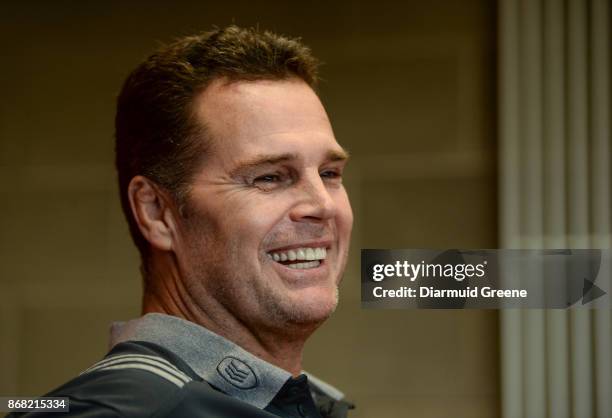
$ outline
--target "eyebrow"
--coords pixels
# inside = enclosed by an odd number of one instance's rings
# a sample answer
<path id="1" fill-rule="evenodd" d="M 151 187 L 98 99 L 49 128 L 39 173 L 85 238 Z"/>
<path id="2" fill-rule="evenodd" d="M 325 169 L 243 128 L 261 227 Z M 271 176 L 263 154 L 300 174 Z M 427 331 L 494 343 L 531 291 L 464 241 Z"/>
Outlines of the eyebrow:
<path id="1" fill-rule="evenodd" d="M 260 154 L 248 160 L 239 162 L 233 170 L 231 170 L 230 175 L 234 176 L 242 172 L 252 170 L 261 166 L 274 165 L 289 161 L 293 161 L 299 159 L 298 154 L 292 153 L 285 153 L 283 154 Z M 346 150 L 343 149 L 339 150 L 331 150 L 327 152 L 325 160 L 333 162 L 340 161 L 344 161 L 349 158 L 349 154 Z"/>

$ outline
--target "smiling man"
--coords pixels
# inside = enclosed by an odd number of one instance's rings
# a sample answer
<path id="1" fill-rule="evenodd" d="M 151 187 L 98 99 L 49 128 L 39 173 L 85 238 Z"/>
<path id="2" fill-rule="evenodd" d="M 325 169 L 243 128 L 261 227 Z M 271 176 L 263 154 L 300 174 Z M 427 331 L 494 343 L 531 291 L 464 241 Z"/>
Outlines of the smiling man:
<path id="1" fill-rule="evenodd" d="M 338 286 L 346 265 L 353 214 L 341 179 L 348 155 L 335 139 L 329 120 L 315 91 L 317 63 L 307 48 L 297 41 L 269 33 L 234 26 L 177 41 L 148 58 L 128 78 L 119 97 L 116 124 L 116 153 L 121 197 L 132 235 L 141 253 L 144 282 L 143 317 L 113 326 L 110 354 L 75 379 L 49 394 L 70 397 L 70 416 L 329 417 L 345 417 L 350 406 L 338 390 L 302 371 L 302 353 L 306 340 L 333 312 L 338 302 Z"/>

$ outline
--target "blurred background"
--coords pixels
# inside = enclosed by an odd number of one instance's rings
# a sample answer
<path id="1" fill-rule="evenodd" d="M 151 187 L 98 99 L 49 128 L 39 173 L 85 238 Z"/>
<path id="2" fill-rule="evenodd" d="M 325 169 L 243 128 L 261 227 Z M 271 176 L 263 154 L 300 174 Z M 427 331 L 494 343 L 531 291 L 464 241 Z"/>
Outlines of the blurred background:
<path id="1" fill-rule="evenodd" d="M 0 121 L 0 395 L 41 395 L 74 376 L 107 353 L 109 323 L 139 316 L 141 292 L 139 261 L 120 208 L 113 164 L 113 122 L 116 96 L 127 74 L 160 44 L 176 37 L 229 24 L 258 27 L 301 38 L 323 62 L 321 94 L 340 143 L 352 152 L 346 181 L 356 218 L 349 268 L 341 288 L 341 304 L 335 315 L 312 337 L 305 354 L 305 369 L 342 389 L 357 406 L 351 417 L 538 417 L 610 418 L 609 354 L 610 314 L 549 318 L 545 312 L 501 314 L 496 311 L 377 311 L 360 309 L 359 249 L 364 248 L 484 248 L 610 244 L 609 105 L 609 1 L 605 0 L 454 0 L 294 2 L 126 1 L 5 2 L 1 12 Z M 551 355 L 566 368 L 554 376 L 547 362 Z M 573 333 L 587 329 L 586 343 L 575 348 Z M 580 243 L 563 240 L 578 227 Z M 588 207 L 571 207 L 576 192 Z M 549 336 L 566 348 L 560 351 L 547 343 Z M 581 119 L 571 125 L 564 121 L 577 111 Z M 576 395 L 576 381 L 590 384 Z M 587 355 L 574 367 L 576 352 Z M 560 388 L 550 384 L 553 380 L 567 383 Z M 544 243 L 545 236 L 559 239 Z"/>

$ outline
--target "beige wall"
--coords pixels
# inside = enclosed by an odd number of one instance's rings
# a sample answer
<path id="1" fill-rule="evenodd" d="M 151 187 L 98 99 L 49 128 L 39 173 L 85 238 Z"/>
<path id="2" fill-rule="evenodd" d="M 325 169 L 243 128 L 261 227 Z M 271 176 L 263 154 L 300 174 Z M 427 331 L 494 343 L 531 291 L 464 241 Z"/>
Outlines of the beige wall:
<path id="1" fill-rule="evenodd" d="M 203 2 L 176 3 L 68 2 L 2 6 L 0 47 L 2 51 L 0 121 L 0 394 L 38 395 L 68 379 L 105 353 L 108 322 L 138 315 L 140 290 L 136 251 L 132 247 L 119 206 L 112 165 L 114 100 L 125 74 L 154 48 L 157 41 L 226 23 L 253 24 L 302 37 L 325 62 L 321 92 L 340 140 L 353 154 L 347 181 L 356 217 L 352 256 L 342 289 L 341 307 L 333 318 L 312 338 L 305 359 L 307 369 L 345 390 L 359 405 L 353 417 L 493 417 L 499 414 L 497 315 L 491 311 L 364 311 L 359 304 L 359 248 L 496 247 L 496 219 L 494 111 L 494 3 L 488 0 L 420 0 L 407 2 L 270 2 L 258 7 L 246 1 L 228 3 L 226 9 Z"/>

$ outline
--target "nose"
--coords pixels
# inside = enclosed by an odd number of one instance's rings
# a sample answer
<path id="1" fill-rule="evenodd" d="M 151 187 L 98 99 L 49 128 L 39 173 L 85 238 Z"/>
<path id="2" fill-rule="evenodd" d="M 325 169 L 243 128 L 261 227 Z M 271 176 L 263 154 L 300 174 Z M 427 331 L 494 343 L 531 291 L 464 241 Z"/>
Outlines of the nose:
<path id="1" fill-rule="evenodd" d="M 336 215 L 336 205 L 328 187 L 321 178 L 318 172 L 310 176 L 301 180 L 297 192 L 298 196 L 297 201 L 290 213 L 290 218 L 296 222 L 319 222 L 328 220 Z"/>

